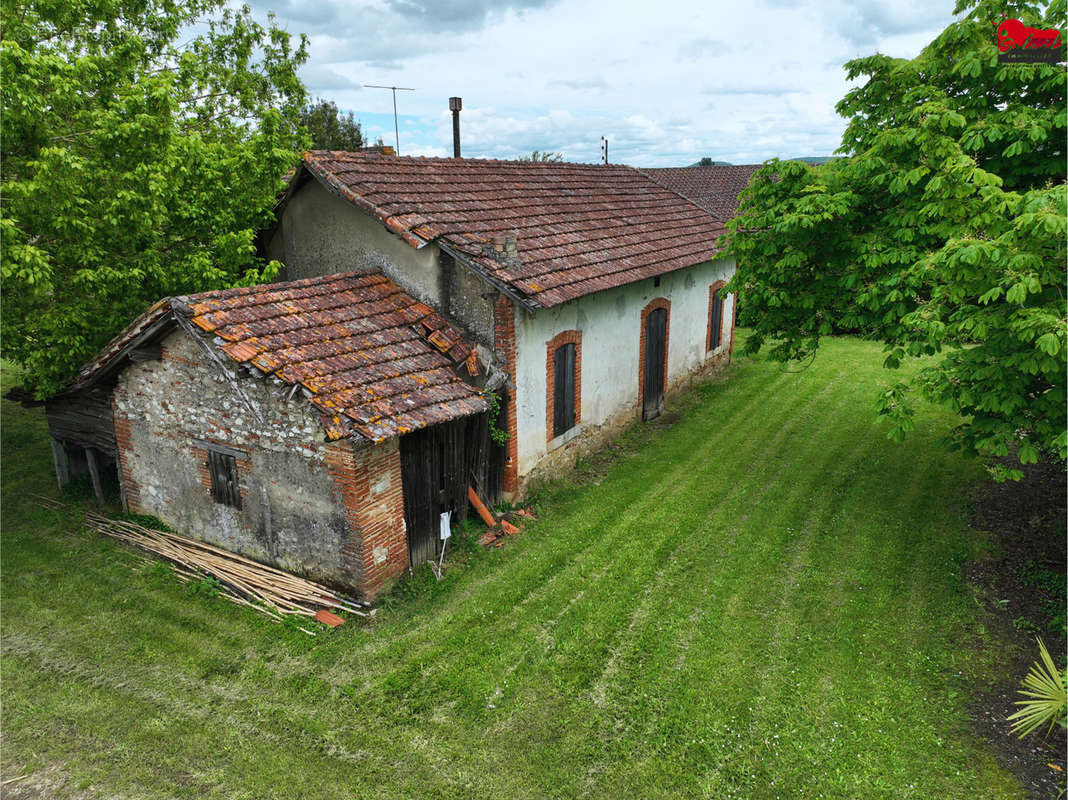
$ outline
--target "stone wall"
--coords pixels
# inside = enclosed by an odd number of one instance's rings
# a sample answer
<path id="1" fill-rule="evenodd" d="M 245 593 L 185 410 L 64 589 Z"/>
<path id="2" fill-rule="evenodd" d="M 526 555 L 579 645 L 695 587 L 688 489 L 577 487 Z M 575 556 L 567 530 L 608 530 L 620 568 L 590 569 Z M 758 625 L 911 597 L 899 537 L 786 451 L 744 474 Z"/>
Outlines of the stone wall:
<path id="1" fill-rule="evenodd" d="M 344 587 L 370 600 L 408 565 L 397 442 L 362 446 L 348 440 L 327 444 L 316 412 L 299 393 L 289 400 L 290 387 L 247 376 L 236 378 L 253 411 L 191 335 L 178 330 L 164 340 L 161 361 L 130 364 L 122 373 L 112 397 L 124 500 L 131 511 L 154 515 L 180 532 L 313 579 Z M 241 508 L 214 502 L 207 464 L 208 449 L 235 451 Z"/>

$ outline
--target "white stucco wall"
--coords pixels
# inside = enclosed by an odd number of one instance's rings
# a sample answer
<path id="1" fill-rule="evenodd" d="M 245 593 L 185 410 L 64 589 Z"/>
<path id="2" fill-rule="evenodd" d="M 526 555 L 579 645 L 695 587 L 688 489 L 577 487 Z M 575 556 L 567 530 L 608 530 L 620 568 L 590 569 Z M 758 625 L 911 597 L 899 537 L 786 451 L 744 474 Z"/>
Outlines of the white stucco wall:
<path id="1" fill-rule="evenodd" d="M 652 279 L 593 294 L 554 308 L 541 310 L 532 316 L 519 310 L 516 317 L 517 385 L 517 450 L 519 476 L 525 476 L 549 450 L 625 411 L 636 409 L 639 395 L 639 372 L 641 312 L 652 299 L 664 298 L 670 301 L 668 348 L 668 388 L 729 346 L 735 295 L 728 296 L 724 302 L 722 347 L 715 353 L 706 353 L 710 286 L 718 280 L 728 280 L 735 273 L 733 260 L 716 260 L 662 276 L 658 288 Z M 558 333 L 570 330 L 582 330 L 581 421 L 578 429 L 547 443 L 546 439 L 546 346 Z"/>
<path id="2" fill-rule="evenodd" d="M 381 221 L 327 190 L 317 180 L 310 180 L 291 197 L 285 207 L 277 231 L 267 250 L 273 255 L 279 255 L 286 266 L 286 277 L 290 280 L 351 271 L 358 272 L 381 271 L 414 296 L 429 304 L 438 304 L 441 294 L 436 245 L 429 245 L 416 249 L 386 229 Z"/>
<path id="3" fill-rule="evenodd" d="M 412 296 L 447 315 L 462 326 L 470 336 L 488 346 L 493 346 L 492 295 L 488 286 L 466 268 L 447 259 L 442 263 L 438 246 L 432 242 L 418 249 L 385 227 L 381 221 L 328 190 L 312 178 L 287 201 L 276 230 L 266 248 L 267 255 L 286 264 L 285 278 L 290 280 L 347 272 L 382 272 Z"/>

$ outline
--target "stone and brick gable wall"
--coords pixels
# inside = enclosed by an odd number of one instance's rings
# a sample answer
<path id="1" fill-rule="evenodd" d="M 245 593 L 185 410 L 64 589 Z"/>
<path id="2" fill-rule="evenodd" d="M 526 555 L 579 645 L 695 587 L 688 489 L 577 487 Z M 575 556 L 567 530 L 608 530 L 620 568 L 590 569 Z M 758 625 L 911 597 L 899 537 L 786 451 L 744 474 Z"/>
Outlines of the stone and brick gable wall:
<path id="1" fill-rule="evenodd" d="M 180 532 L 372 599 L 408 565 L 399 458 L 396 439 L 380 445 L 358 445 L 349 439 L 327 444 L 317 414 L 299 393 L 291 398 L 291 387 L 239 373 L 236 365 L 229 366 L 261 422 L 195 341 L 184 331 L 175 331 L 164 342 L 161 360 L 131 364 L 122 372 L 112 397 L 123 497 L 130 511 L 155 515 Z M 212 446 L 241 451 L 248 456 L 235 459 L 241 508 L 214 502 L 206 455 Z"/>
<path id="2" fill-rule="evenodd" d="M 646 346 L 646 325 L 647 317 L 654 311 L 661 308 L 665 310 L 666 316 L 664 348 L 665 352 L 662 385 L 666 391 L 668 387 L 668 371 L 669 359 L 666 355 L 670 352 L 671 302 L 665 298 L 659 297 L 649 302 L 642 310 L 640 319 L 638 381 L 638 392 L 637 407 L 641 407 L 644 401 Z"/>
<path id="3" fill-rule="evenodd" d="M 574 385 L 574 427 L 578 427 L 581 421 L 581 392 L 582 358 L 581 354 L 582 332 L 578 330 L 570 330 L 559 333 L 546 344 L 546 442 L 552 441 L 554 429 L 554 410 L 555 378 L 554 357 L 557 349 L 566 344 L 575 344 Z"/>

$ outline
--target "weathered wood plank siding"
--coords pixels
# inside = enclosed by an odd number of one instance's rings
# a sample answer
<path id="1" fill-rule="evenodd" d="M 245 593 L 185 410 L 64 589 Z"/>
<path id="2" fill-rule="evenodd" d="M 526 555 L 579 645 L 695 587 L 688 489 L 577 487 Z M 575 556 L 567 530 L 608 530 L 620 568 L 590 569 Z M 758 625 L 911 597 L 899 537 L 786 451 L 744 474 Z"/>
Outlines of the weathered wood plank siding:
<path id="1" fill-rule="evenodd" d="M 95 448 L 113 460 L 117 451 L 111 397 L 111 387 L 96 387 L 73 394 L 55 398 L 46 402 L 45 412 L 52 438 L 69 445 Z"/>
<path id="2" fill-rule="evenodd" d="M 499 500 L 503 460 L 497 451 L 504 449 L 493 443 L 489 431 L 490 424 L 488 412 L 441 424 L 403 436 L 400 441 L 404 495 L 405 519 L 411 565 L 418 565 L 435 558 L 440 551 L 439 527 L 440 513 L 452 510 L 454 523 L 466 520 L 469 504 L 467 492 L 469 486 L 475 486 L 486 503 L 493 504 Z"/>

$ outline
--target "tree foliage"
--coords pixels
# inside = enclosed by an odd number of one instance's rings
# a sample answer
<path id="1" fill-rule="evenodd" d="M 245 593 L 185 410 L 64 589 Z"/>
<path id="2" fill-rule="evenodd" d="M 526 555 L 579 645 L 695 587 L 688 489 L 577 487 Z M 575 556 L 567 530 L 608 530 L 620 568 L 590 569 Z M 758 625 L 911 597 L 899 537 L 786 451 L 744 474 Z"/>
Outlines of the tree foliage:
<path id="1" fill-rule="evenodd" d="M 942 354 L 912 382 L 889 385 L 877 400 L 878 413 L 891 423 L 890 438 L 899 439 L 912 427 L 911 391 L 951 407 L 962 418 L 947 443 L 990 458 L 1015 452 L 1022 463 L 1034 462 L 1042 451 L 1065 459 L 1066 319 L 1065 65 L 998 62 L 994 31 L 1004 15 L 1041 28 L 1065 28 L 1065 2 L 1060 0 L 1044 8 L 1019 3 L 961 2 L 955 12 L 963 15 L 911 61 L 876 55 L 846 63 L 849 77 L 868 79 L 839 102 L 838 111 L 849 119 L 841 150 L 847 157 L 819 167 L 773 160 L 757 172 L 728 233 L 728 249 L 738 260 L 738 273 L 731 288 L 739 290 L 754 331 L 746 348 L 753 353 L 769 344 L 771 356 L 783 360 L 808 358 L 817 350 L 820 338 L 840 327 L 868 331 L 886 343 L 886 367 L 895 368 L 907 357 Z M 1018 477 L 1019 470 L 995 470 L 995 475 Z"/>
<path id="2" fill-rule="evenodd" d="M 20 2 L 4 0 L 0 3 L 2 91 L 2 271 L 4 294 L 2 330 L 6 356 L 20 362 L 39 397 L 56 391 L 73 371 L 151 302 L 159 297 L 266 279 L 278 267 L 256 259 L 253 238 L 268 216 L 300 141 L 296 122 L 306 96 L 295 70 L 306 58 L 305 41 L 294 42 L 270 20 L 266 27 L 254 21 L 248 8 L 230 10 L 219 0 L 68 0 L 64 2 Z"/>
<path id="3" fill-rule="evenodd" d="M 354 151 L 364 146 L 365 142 L 361 126 L 351 111 L 346 114 L 341 113 L 336 104 L 319 98 L 312 104 L 306 106 L 302 109 L 300 117 L 301 125 L 308 133 L 311 139 L 311 149 L 347 151 Z"/>
<path id="4" fill-rule="evenodd" d="M 552 151 L 543 151 L 535 150 L 528 156 L 520 156 L 519 161 L 529 162 L 550 163 L 557 163 L 563 161 L 563 154 Z"/>

